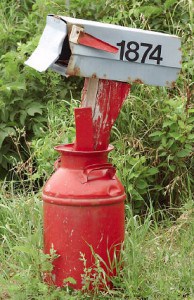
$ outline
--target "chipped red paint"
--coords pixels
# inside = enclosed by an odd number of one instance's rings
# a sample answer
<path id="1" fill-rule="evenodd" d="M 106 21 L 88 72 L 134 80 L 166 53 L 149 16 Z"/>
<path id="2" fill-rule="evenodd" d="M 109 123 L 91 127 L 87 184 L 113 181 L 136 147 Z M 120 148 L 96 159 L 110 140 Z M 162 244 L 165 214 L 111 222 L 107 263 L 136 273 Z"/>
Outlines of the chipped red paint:
<path id="1" fill-rule="evenodd" d="M 109 142 L 111 129 L 114 123 L 118 116 L 123 103 L 126 98 L 128 94 L 131 86 L 127 83 L 120 82 L 107 80 L 103 79 L 99 79 L 97 88 L 96 93 L 93 97 L 95 101 L 92 108 L 93 112 L 93 119 L 94 141 L 94 150 L 103 150 L 107 149 Z M 83 91 L 82 98 L 82 107 L 91 106 L 91 104 L 85 100 L 90 92 L 91 94 L 91 89 L 89 84 L 94 79 L 86 79 Z"/>
<path id="2" fill-rule="evenodd" d="M 54 284 L 60 287 L 64 286 L 64 279 L 71 277 L 75 278 L 76 284 L 67 283 L 74 289 L 80 289 L 84 286 L 83 277 L 85 267 L 81 258 L 82 253 L 86 260 L 86 268 L 91 268 L 91 280 L 96 274 L 95 258 L 92 251 L 101 257 L 100 266 L 107 275 L 107 284 L 109 285 L 109 278 L 116 275 L 119 269 L 115 267 L 115 257 L 119 260 L 121 247 L 124 240 L 124 201 L 126 197 L 123 186 L 115 175 L 115 170 L 113 166 L 107 162 L 108 153 L 114 148 L 111 145 L 106 151 L 75 151 L 73 143 L 66 145 L 60 145 L 54 148 L 61 154 L 61 161 L 55 172 L 47 182 L 43 190 L 44 230 L 44 253 L 49 254 L 51 248 L 54 248 L 58 256 L 53 262 L 53 269 L 51 273 L 46 273 L 45 279 L 48 284 Z M 94 289 L 91 284 L 89 289 Z"/>

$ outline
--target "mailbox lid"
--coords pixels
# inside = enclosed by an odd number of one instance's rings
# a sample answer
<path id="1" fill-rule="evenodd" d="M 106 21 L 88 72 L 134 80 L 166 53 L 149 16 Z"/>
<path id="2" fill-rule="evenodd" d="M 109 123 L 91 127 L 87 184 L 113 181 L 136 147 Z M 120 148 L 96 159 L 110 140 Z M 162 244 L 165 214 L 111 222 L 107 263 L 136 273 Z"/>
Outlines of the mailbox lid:
<path id="1" fill-rule="evenodd" d="M 62 48 L 64 40 L 67 34 L 67 25 L 65 21 L 64 21 L 60 18 L 55 17 L 47 16 L 47 23 L 39 42 L 38 46 L 27 61 L 24 63 L 40 72 L 47 70 L 54 62 L 56 62 L 60 55 Z"/>

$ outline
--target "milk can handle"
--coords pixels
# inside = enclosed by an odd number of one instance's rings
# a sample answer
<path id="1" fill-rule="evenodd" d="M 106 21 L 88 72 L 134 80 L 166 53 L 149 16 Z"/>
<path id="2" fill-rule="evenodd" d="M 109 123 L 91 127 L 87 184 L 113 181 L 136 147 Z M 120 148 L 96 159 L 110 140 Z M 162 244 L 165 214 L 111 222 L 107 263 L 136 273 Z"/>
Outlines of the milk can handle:
<path id="1" fill-rule="evenodd" d="M 90 176 L 92 172 L 100 170 L 107 170 L 106 174 L 105 175 L 109 175 L 110 177 L 110 179 L 115 179 L 113 178 L 116 172 L 116 170 L 113 166 L 112 164 L 106 163 L 104 164 L 95 164 L 87 166 L 83 171 L 84 178 L 82 182 L 83 183 L 85 183 L 91 180 L 99 179 L 105 176 L 103 175 L 100 175 L 95 177 L 95 179 L 91 179 Z"/>
<path id="2" fill-rule="evenodd" d="M 57 158 L 57 159 L 54 163 L 54 169 L 55 171 L 60 167 L 61 163 L 61 157 Z"/>

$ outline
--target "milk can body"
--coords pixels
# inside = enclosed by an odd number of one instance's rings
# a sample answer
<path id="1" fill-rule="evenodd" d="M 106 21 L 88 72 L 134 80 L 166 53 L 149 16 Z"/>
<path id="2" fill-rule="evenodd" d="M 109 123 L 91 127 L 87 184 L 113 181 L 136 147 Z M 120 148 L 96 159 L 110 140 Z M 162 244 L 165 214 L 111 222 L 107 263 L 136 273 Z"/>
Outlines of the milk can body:
<path id="1" fill-rule="evenodd" d="M 107 157 L 109 152 L 114 147 L 110 146 L 107 150 L 99 151 L 75 151 L 73 143 L 54 147 L 61 155 L 58 165 L 55 172 L 47 182 L 43 190 L 44 230 L 44 252 L 49 254 L 52 247 L 58 256 L 53 262 L 53 271 L 50 279 L 56 286 L 63 286 L 64 280 L 70 277 L 74 279 L 76 283 L 69 285 L 76 289 L 81 289 L 84 284 L 84 267 L 95 269 L 95 252 L 101 259 L 101 265 L 108 277 L 116 275 L 116 269 L 111 267 L 112 262 L 115 258 L 115 254 L 119 258 L 121 246 L 124 239 L 124 203 L 125 195 L 123 186 L 115 175 L 115 170 L 113 166 L 107 162 Z M 95 277 L 95 271 L 92 271 L 90 275 Z"/>

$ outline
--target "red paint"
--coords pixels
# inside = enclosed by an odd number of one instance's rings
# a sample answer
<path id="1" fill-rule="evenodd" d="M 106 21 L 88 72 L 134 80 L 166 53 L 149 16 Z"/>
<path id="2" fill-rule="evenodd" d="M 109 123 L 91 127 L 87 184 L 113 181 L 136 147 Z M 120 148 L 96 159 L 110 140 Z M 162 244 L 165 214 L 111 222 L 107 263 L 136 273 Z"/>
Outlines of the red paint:
<path id="1" fill-rule="evenodd" d="M 99 79 L 98 86 L 97 94 L 95 96 L 95 103 L 93 106 L 93 119 L 94 141 L 94 150 L 103 150 L 107 149 L 109 142 L 111 129 L 114 123 L 118 116 L 122 106 L 130 90 L 130 84 L 121 82 Z M 86 101 L 85 100 L 89 92 L 91 93 L 89 86 L 89 82 L 92 78 L 88 79 L 88 77 L 85 81 L 84 87 L 82 95 L 82 106 L 84 106 Z"/>
<path id="2" fill-rule="evenodd" d="M 107 150 L 99 151 L 74 151 L 74 144 L 68 145 L 61 145 L 54 148 L 61 154 L 61 158 L 58 168 L 46 184 L 43 191 L 44 211 L 44 252 L 48 254 L 53 246 L 59 256 L 53 263 L 54 267 L 51 277 L 47 277 L 47 282 L 51 281 L 58 286 L 63 286 L 63 280 L 68 277 L 73 277 L 76 281 L 76 285 L 68 284 L 74 288 L 79 289 L 83 286 L 82 275 L 84 271 L 83 261 L 80 260 L 80 252 L 84 254 L 87 261 L 87 268 L 92 267 L 91 280 L 95 273 L 94 258 L 91 251 L 91 247 L 104 261 L 107 266 L 101 264 L 108 277 L 116 274 L 116 268 L 110 269 L 110 263 L 113 259 L 115 250 L 118 259 L 121 246 L 124 239 L 124 202 L 125 196 L 124 189 L 120 182 L 115 175 L 115 170 L 113 166 L 107 162 L 108 153 L 114 148 L 110 146 Z M 108 252 L 110 256 L 109 261 Z"/>
<path id="3" fill-rule="evenodd" d="M 119 49 L 116 47 L 95 37 L 91 35 L 84 32 L 80 32 L 80 34 L 78 40 L 78 44 L 79 44 L 90 47 L 100 50 L 112 53 L 117 53 Z"/>
<path id="4" fill-rule="evenodd" d="M 76 137 L 75 150 L 91 151 L 94 149 L 93 130 L 92 114 L 92 110 L 91 107 L 86 107 L 84 108 L 75 108 L 74 112 L 75 114 Z"/>

